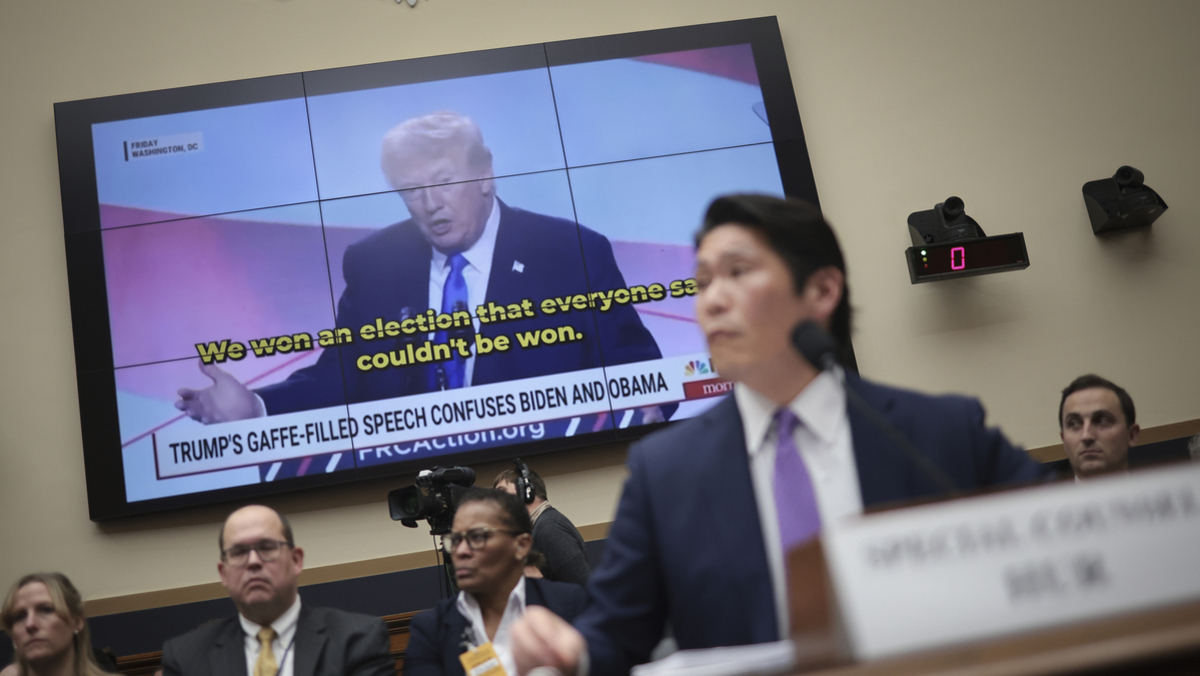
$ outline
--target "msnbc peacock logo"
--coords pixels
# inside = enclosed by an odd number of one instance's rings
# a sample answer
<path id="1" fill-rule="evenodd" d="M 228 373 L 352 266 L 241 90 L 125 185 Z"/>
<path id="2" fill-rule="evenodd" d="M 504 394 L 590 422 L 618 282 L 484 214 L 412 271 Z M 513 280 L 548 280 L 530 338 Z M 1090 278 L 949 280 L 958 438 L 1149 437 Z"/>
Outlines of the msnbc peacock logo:
<path id="1" fill-rule="evenodd" d="M 708 360 L 692 360 L 685 365 L 684 374 L 687 377 L 698 375 L 704 375 L 712 373 L 712 369 Z"/>

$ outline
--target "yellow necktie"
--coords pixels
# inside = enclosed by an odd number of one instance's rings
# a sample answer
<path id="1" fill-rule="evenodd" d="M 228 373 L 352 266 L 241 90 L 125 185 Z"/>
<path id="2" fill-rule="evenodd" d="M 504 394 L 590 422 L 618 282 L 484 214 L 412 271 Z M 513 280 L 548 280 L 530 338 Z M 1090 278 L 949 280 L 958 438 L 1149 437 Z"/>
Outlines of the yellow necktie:
<path id="1" fill-rule="evenodd" d="M 260 650 L 257 661 L 255 665 L 253 676 L 276 676 L 278 666 L 272 648 L 272 643 L 276 636 L 275 630 L 271 627 L 267 626 L 260 629 L 257 635 L 260 645 Z"/>

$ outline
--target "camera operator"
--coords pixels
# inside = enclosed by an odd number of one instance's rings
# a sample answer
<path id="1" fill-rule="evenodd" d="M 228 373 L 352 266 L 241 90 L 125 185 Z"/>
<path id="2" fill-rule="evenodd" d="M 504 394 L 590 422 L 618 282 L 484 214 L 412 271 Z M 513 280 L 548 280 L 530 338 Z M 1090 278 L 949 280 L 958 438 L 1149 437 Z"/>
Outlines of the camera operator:
<path id="1" fill-rule="evenodd" d="M 460 590 L 457 596 L 442 600 L 437 607 L 413 617 L 404 667 L 406 676 L 465 676 L 464 664 L 482 664 L 493 658 L 498 660 L 507 676 L 518 676 L 511 650 L 510 629 L 530 605 L 541 605 L 570 622 L 586 605 L 587 593 L 577 585 L 527 578 L 522 574 L 532 552 L 532 524 L 525 506 L 511 494 L 495 489 L 470 488 L 462 491 L 449 533 L 442 538 L 445 554 L 452 562 L 454 577 Z"/>
<path id="2" fill-rule="evenodd" d="M 545 557 L 545 563 L 539 567 L 542 574 L 548 580 L 577 583 L 585 586 L 591 571 L 586 555 L 585 543 L 579 531 L 567 517 L 550 505 L 544 480 L 536 473 L 522 463 L 516 468 L 504 470 L 494 480 L 493 487 L 515 495 L 520 499 L 518 484 L 526 480 L 533 499 L 525 504 L 533 525 L 533 548 Z M 527 479 L 522 477 L 522 471 L 526 473 Z"/>

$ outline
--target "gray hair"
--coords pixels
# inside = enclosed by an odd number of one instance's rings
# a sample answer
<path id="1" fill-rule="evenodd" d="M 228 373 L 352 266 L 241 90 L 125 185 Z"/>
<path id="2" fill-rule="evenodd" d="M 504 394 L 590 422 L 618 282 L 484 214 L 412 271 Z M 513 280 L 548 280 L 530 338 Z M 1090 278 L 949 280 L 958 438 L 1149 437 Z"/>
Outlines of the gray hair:
<path id="1" fill-rule="evenodd" d="M 471 118 L 456 112 L 443 110 L 406 120 L 390 130 L 383 137 L 381 167 L 390 184 L 394 174 L 409 157 L 403 148 L 405 144 L 414 143 L 422 150 L 432 153 L 444 152 L 447 147 L 465 148 L 470 166 L 483 172 L 480 178 L 491 177 L 492 154 L 484 144 L 482 134 L 478 126 Z M 401 187 L 393 184 L 393 189 Z"/>

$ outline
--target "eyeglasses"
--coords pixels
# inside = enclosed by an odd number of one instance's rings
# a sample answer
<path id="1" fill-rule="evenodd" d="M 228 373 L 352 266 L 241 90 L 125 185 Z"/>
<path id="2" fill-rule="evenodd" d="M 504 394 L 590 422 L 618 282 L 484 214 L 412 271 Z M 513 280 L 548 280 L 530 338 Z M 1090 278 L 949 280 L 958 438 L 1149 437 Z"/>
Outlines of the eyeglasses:
<path id="1" fill-rule="evenodd" d="M 444 536 L 442 541 L 444 550 L 448 555 L 452 554 L 465 539 L 471 550 L 478 550 L 485 547 L 490 537 L 495 533 L 504 533 L 513 536 L 520 535 L 520 531 L 498 529 L 487 527 L 472 528 L 465 532 L 452 532 Z"/>
<path id="2" fill-rule="evenodd" d="M 222 551 L 221 560 L 235 566 L 243 566 L 248 563 L 250 551 L 256 551 L 262 563 L 272 562 L 278 558 L 283 547 L 293 547 L 289 542 L 269 539 L 265 539 L 250 545 L 236 545 Z"/>

